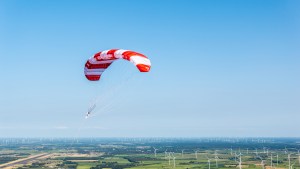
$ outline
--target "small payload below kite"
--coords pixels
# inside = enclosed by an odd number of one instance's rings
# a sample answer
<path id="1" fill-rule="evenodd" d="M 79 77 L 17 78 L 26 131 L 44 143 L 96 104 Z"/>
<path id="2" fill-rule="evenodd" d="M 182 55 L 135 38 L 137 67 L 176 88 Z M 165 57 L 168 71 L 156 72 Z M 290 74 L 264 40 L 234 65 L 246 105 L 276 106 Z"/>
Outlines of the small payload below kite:
<path id="1" fill-rule="evenodd" d="M 144 55 L 133 51 L 120 49 L 110 49 L 112 50 L 107 50 L 96 53 L 94 56 L 88 59 L 85 65 L 84 72 L 87 79 L 91 81 L 99 81 L 102 74 L 115 60 L 119 59 L 123 59 L 131 62 L 137 67 L 140 72 L 149 72 L 151 67 L 151 63 L 149 59 Z"/>
<path id="2" fill-rule="evenodd" d="M 86 119 L 89 118 L 93 110 L 95 109 L 96 105 L 97 104 L 94 104 L 90 106 L 87 112 L 85 117 Z"/>

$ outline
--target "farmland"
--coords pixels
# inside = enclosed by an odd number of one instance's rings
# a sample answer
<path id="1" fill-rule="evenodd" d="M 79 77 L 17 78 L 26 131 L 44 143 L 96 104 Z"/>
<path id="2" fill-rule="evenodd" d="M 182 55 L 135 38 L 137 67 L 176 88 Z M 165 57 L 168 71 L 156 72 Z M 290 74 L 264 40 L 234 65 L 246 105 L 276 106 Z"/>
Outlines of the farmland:
<path id="1" fill-rule="evenodd" d="M 23 169 L 27 168 L 44 169 L 56 168 L 75 169 L 100 169 L 104 168 L 121 169 L 125 168 L 140 169 L 144 168 L 148 169 L 163 168 L 168 169 L 173 168 L 184 169 L 188 168 L 193 169 L 199 168 L 208 169 L 228 169 L 232 168 L 263 169 L 279 169 L 283 168 L 292 169 L 300 169 L 300 156 L 299 152 L 300 148 L 300 139 L 294 138 L 83 138 L 79 139 L 57 138 L 30 138 L 4 138 L 0 140 L 1 145 L 0 154 L 0 168 L 4 168 L 9 169 L 14 168 Z"/>

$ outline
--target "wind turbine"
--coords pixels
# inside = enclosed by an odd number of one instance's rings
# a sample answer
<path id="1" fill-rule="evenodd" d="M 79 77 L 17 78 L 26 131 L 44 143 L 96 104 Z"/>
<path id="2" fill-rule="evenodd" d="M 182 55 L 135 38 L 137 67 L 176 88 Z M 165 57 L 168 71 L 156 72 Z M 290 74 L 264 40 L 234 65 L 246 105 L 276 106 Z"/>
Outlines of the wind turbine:
<path id="1" fill-rule="evenodd" d="M 271 169 L 272 169 L 273 165 L 273 157 L 271 153 Z"/>
<path id="2" fill-rule="evenodd" d="M 242 169 L 242 154 L 240 152 L 239 157 L 239 169 Z"/>
<path id="3" fill-rule="evenodd" d="M 288 154 L 288 159 L 289 165 L 289 169 L 291 169 L 291 163 L 290 158 L 290 154 Z"/>
<path id="4" fill-rule="evenodd" d="M 278 154 L 276 155 L 277 159 L 277 167 L 278 165 Z"/>
<path id="5" fill-rule="evenodd" d="M 165 151 L 165 159 L 167 159 L 167 153 L 168 155 L 167 150 L 167 148 Z"/>
<path id="6" fill-rule="evenodd" d="M 215 150 L 215 155 L 214 153 L 215 156 L 216 168 L 218 168 L 218 162 L 219 156 L 218 158 L 217 150 Z"/>
<path id="7" fill-rule="evenodd" d="M 168 153 L 169 165 L 171 165 L 171 160 L 170 162 L 171 158 L 171 152 Z"/>
<path id="8" fill-rule="evenodd" d="M 198 159 L 197 152 L 199 151 L 195 150 L 195 155 L 196 159 Z"/>
<path id="9" fill-rule="evenodd" d="M 299 164 L 300 166 L 300 153 L 298 149 L 298 155 L 297 153 L 298 157 Z"/>
<path id="10" fill-rule="evenodd" d="M 261 160 L 262 169 L 264 169 L 264 160 Z"/>
<path id="11" fill-rule="evenodd" d="M 288 152 L 287 148 L 286 147 L 285 145 L 284 153 L 287 154 Z"/>
<path id="12" fill-rule="evenodd" d="M 298 158 L 299 164 L 300 166 L 300 154 L 298 154 Z"/>
<path id="13" fill-rule="evenodd" d="M 289 169 L 292 169 L 294 165 L 296 162 L 296 160 L 291 166 L 291 168 Z"/>
<path id="14" fill-rule="evenodd" d="M 294 162 L 291 166 L 291 169 L 292 169 L 295 163 Z"/>
<path id="15" fill-rule="evenodd" d="M 181 156 L 183 159 L 184 150 L 184 148 L 181 152 Z"/>
<path id="16" fill-rule="evenodd" d="M 208 164 L 209 168 L 207 169 L 210 169 L 210 162 L 211 162 L 209 158 L 206 156 L 208 160 Z"/>
<path id="17" fill-rule="evenodd" d="M 237 156 L 236 152 L 234 152 L 235 162 L 237 162 Z"/>
<path id="18" fill-rule="evenodd" d="M 177 157 L 173 156 L 173 166 L 175 169 L 176 165 L 176 160 L 175 162 L 176 158 Z"/>
<path id="19" fill-rule="evenodd" d="M 261 160 L 262 169 L 264 169 L 264 161 L 260 156 L 256 156 Z"/>
<path id="20" fill-rule="evenodd" d="M 157 149 L 154 147 L 153 146 L 155 156 L 155 158 L 157 154 L 156 153 L 158 149 Z"/>

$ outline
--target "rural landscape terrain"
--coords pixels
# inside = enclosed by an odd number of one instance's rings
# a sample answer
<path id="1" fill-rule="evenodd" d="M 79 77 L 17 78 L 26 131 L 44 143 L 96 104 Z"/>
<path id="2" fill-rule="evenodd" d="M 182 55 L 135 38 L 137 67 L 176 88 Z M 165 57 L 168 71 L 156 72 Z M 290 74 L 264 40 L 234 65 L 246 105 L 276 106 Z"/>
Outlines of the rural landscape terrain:
<path id="1" fill-rule="evenodd" d="M 100 169 L 104 168 L 119 169 L 127 168 L 140 169 L 144 168 L 148 169 L 163 168 L 194 169 L 198 168 L 209 169 L 227 169 L 231 168 L 264 169 L 300 169 L 300 139 L 296 138 L 83 138 L 79 139 L 69 138 L 2 138 L 0 141 L 0 168 L 10 169 L 15 168 L 21 169 L 25 168 L 44 169 L 56 168 L 73 169 Z"/>

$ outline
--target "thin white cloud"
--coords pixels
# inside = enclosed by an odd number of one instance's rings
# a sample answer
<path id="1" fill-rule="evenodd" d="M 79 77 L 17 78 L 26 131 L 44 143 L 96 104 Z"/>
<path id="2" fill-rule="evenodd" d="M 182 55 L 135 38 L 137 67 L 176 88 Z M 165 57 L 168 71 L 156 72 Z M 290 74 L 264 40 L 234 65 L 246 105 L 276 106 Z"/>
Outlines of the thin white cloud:
<path id="1" fill-rule="evenodd" d="M 55 126 L 54 129 L 61 130 L 65 130 L 70 128 L 66 126 L 65 126 Z"/>
<path id="2" fill-rule="evenodd" d="M 91 129 L 101 130 L 105 130 L 109 129 L 101 126 L 92 126 L 90 127 L 83 127 L 82 129 L 88 130 Z"/>

